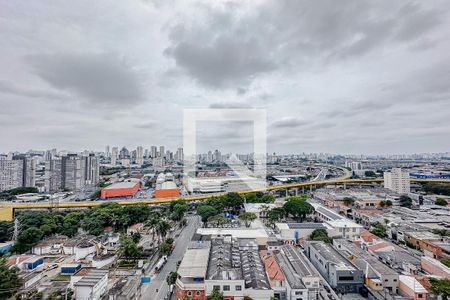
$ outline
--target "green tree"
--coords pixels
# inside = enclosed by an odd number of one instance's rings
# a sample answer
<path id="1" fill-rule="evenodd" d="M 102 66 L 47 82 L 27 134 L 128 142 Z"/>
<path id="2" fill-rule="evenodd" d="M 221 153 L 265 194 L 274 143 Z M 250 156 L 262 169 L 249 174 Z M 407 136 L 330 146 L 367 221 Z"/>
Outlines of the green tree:
<path id="1" fill-rule="evenodd" d="M 7 299 L 16 293 L 21 286 L 22 281 L 18 274 L 18 270 L 16 267 L 10 268 L 6 263 L 5 258 L 0 258 L 0 299 Z"/>
<path id="2" fill-rule="evenodd" d="M 239 211 L 243 203 L 243 199 L 238 193 L 234 192 L 230 192 L 221 197 L 220 199 L 225 209 L 233 213 L 234 214 Z"/>
<path id="3" fill-rule="evenodd" d="M 447 200 L 446 200 L 443 198 L 437 198 L 435 202 L 436 205 L 443 206 L 447 206 L 448 204 Z"/>
<path id="4" fill-rule="evenodd" d="M 365 177 L 376 177 L 376 173 L 373 171 L 365 171 Z"/>
<path id="5" fill-rule="evenodd" d="M 218 210 L 213 206 L 209 205 L 199 205 L 197 209 L 197 214 L 200 216 L 203 223 L 206 224 L 209 218 L 218 214 Z"/>
<path id="6" fill-rule="evenodd" d="M 450 267 L 450 259 L 446 258 L 442 258 L 440 261 L 441 263 L 448 267 Z"/>
<path id="7" fill-rule="evenodd" d="M 245 196 L 244 196 L 247 203 L 257 203 L 258 199 L 257 195 L 254 193 L 247 193 L 249 194 L 245 194 Z"/>
<path id="8" fill-rule="evenodd" d="M 8 241 L 11 239 L 13 231 L 13 222 L 4 221 L 0 221 L 0 242 L 3 242 Z"/>
<path id="9" fill-rule="evenodd" d="M 386 200 L 385 203 L 385 207 L 391 207 L 393 204 L 394 203 L 390 200 Z"/>
<path id="10" fill-rule="evenodd" d="M 123 233 L 120 237 L 120 244 L 118 250 L 120 256 L 128 259 L 132 259 L 136 260 L 142 256 L 142 247 L 140 247 L 135 243 L 131 237 Z"/>
<path id="11" fill-rule="evenodd" d="M 432 182 L 428 182 L 430 183 L 426 183 L 423 188 L 425 192 L 431 193 L 450 196 L 450 183 L 444 183 Z"/>
<path id="12" fill-rule="evenodd" d="M 226 218 L 221 214 L 216 214 L 218 215 L 213 216 L 208 219 L 208 223 L 215 223 L 216 225 L 216 227 L 223 227 L 223 225 L 230 223 L 230 219 Z"/>
<path id="13" fill-rule="evenodd" d="M 387 236 L 386 233 L 386 227 L 380 224 L 377 224 L 370 232 L 375 235 L 381 238 L 383 238 Z"/>
<path id="14" fill-rule="evenodd" d="M 166 280 L 168 285 L 172 285 L 175 284 L 178 274 L 177 276 L 177 272 L 170 272 L 168 276 L 167 275 Z"/>
<path id="15" fill-rule="evenodd" d="M 160 245 L 159 250 L 160 248 L 160 253 L 165 254 L 163 255 L 169 254 L 172 248 L 172 245 L 166 242 L 164 242 Z"/>
<path id="16" fill-rule="evenodd" d="M 354 199 L 350 197 L 344 197 L 343 199 L 343 203 L 347 206 L 349 206 L 353 204 L 354 203 Z"/>
<path id="17" fill-rule="evenodd" d="M 225 299 L 223 295 L 223 293 L 219 292 L 221 291 L 217 289 L 213 289 L 212 295 L 208 296 L 208 300 L 223 300 Z"/>
<path id="18" fill-rule="evenodd" d="M 245 225 L 246 227 L 250 227 L 251 222 L 253 222 L 257 218 L 256 214 L 249 212 L 245 212 L 238 215 L 238 219 L 245 222 Z"/>
<path id="19" fill-rule="evenodd" d="M 399 199 L 400 206 L 403 207 L 411 208 L 412 206 L 412 200 L 409 196 L 405 195 L 401 195 Z"/>
<path id="20" fill-rule="evenodd" d="M 327 232 L 325 229 L 315 229 L 311 234 L 309 237 L 310 240 L 317 241 L 322 241 L 326 243 L 332 243 L 333 239 L 327 235 L 329 234 Z"/>
<path id="21" fill-rule="evenodd" d="M 270 223 L 274 223 L 278 221 L 282 220 L 286 213 L 284 209 L 281 207 L 277 207 L 268 211 L 267 216 L 268 219 Z"/>
<path id="22" fill-rule="evenodd" d="M 169 223 L 168 222 L 164 220 L 160 220 L 157 225 L 156 228 L 156 232 L 161 240 L 163 240 L 169 231 L 171 227 Z"/>
<path id="23" fill-rule="evenodd" d="M 287 202 L 283 205 L 283 207 L 286 213 L 292 216 L 292 217 L 300 222 L 302 222 L 306 216 L 313 213 L 314 209 L 312 205 L 307 202 L 304 198 L 296 197 L 290 197 Z"/>
<path id="24" fill-rule="evenodd" d="M 20 233 L 17 239 L 17 241 L 13 248 L 13 251 L 16 252 L 23 253 L 29 250 L 38 242 L 39 242 L 43 235 L 42 231 L 39 229 L 35 227 L 31 227 L 27 229 L 26 229 Z"/>
<path id="25" fill-rule="evenodd" d="M 432 278 L 433 277 L 429 278 L 429 281 L 431 285 L 431 291 L 436 295 L 441 296 L 443 300 L 447 300 L 449 298 L 450 294 L 450 280 L 446 279 L 440 279 Z"/>
<path id="26" fill-rule="evenodd" d="M 63 223 L 63 227 L 61 233 L 70 237 L 73 237 L 78 231 L 78 227 L 80 227 L 83 220 L 86 214 L 82 211 L 77 211 L 75 212 L 71 212 L 65 215 L 64 218 Z"/>

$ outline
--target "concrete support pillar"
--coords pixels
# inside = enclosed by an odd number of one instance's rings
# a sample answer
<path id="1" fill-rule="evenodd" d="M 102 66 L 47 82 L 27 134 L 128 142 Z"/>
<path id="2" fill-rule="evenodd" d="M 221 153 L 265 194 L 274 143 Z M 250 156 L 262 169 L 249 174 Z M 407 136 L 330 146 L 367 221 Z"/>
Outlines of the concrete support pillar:
<path id="1" fill-rule="evenodd" d="M 295 188 L 295 196 L 298 196 L 298 188 Z"/>
<path id="2" fill-rule="evenodd" d="M 302 186 L 302 194 L 305 194 L 305 186 Z"/>

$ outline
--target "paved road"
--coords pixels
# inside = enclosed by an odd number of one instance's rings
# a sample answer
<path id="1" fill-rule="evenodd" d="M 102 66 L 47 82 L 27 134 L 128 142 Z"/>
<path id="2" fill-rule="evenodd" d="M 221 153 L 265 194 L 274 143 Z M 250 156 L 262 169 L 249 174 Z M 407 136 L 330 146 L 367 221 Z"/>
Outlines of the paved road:
<path id="1" fill-rule="evenodd" d="M 188 224 L 181 232 L 179 237 L 175 241 L 175 249 L 171 255 L 168 258 L 167 262 L 161 271 L 153 278 L 151 283 L 143 287 L 141 294 L 141 299 L 149 300 L 158 299 L 164 299 L 168 292 L 169 288 L 166 279 L 167 275 L 171 272 L 176 270 L 176 265 L 178 261 L 182 260 L 186 249 L 193 235 L 197 229 L 200 225 L 200 220 L 199 216 L 188 216 L 187 219 Z"/>

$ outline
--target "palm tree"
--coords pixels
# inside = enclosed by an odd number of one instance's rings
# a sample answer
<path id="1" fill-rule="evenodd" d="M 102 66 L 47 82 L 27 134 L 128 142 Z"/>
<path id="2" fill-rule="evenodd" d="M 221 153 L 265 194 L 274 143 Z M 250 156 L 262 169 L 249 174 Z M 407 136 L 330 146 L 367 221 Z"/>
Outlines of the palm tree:
<path id="1" fill-rule="evenodd" d="M 156 229 L 160 220 L 160 219 L 155 216 L 149 216 L 151 217 L 147 220 L 146 225 L 148 227 L 152 230 L 152 241 L 156 240 L 155 239 Z"/>
<path id="2" fill-rule="evenodd" d="M 169 223 L 165 220 L 160 220 L 157 225 L 156 227 L 156 231 L 161 241 L 166 236 L 168 232 L 171 227 Z"/>

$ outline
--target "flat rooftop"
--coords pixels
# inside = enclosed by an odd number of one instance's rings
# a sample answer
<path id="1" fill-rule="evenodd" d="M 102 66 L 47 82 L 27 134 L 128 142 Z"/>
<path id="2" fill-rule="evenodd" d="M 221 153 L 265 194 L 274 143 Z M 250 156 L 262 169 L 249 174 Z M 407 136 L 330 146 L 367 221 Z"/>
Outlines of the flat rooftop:
<path id="1" fill-rule="evenodd" d="M 93 269 L 89 272 L 77 282 L 76 281 L 75 286 L 95 286 L 105 275 L 106 277 L 109 272 L 108 270 L 97 269 Z"/>
<path id="2" fill-rule="evenodd" d="M 193 249 L 187 249 L 184 255 L 178 270 L 177 272 L 179 276 L 183 277 L 198 278 L 205 278 L 207 270 L 210 248 L 195 248 Z"/>
<path id="3" fill-rule="evenodd" d="M 112 189 L 130 188 L 131 188 L 135 186 L 135 185 L 139 183 L 138 181 L 128 181 L 124 182 L 120 182 L 114 183 L 102 189 L 107 189 L 105 190 Z"/>

